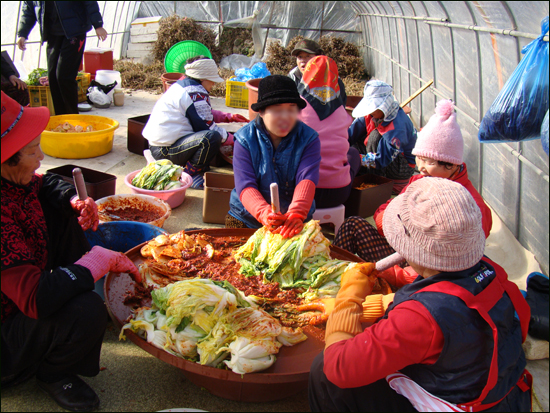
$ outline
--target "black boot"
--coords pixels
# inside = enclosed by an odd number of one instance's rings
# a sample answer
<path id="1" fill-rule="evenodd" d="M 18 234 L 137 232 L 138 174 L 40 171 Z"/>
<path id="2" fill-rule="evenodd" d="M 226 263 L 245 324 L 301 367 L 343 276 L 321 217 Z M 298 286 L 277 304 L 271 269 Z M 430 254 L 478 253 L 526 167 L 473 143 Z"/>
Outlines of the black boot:
<path id="1" fill-rule="evenodd" d="M 53 383 L 48 383 L 37 379 L 40 388 L 50 395 L 61 407 L 67 410 L 76 412 L 89 411 L 95 410 L 99 407 L 100 401 L 97 395 L 92 388 L 76 375 L 74 375 Z"/>

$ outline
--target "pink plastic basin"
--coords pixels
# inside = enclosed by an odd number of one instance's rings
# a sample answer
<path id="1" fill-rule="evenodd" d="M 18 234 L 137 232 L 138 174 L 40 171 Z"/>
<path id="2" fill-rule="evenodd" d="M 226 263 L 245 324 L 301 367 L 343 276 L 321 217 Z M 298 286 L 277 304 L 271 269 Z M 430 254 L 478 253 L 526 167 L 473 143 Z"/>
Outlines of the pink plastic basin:
<path id="1" fill-rule="evenodd" d="M 183 185 L 182 187 L 174 189 L 158 191 L 138 188 L 132 185 L 132 179 L 141 171 L 139 170 L 129 173 L 125 178 L 125 184 L 130 188 L 133 193 L 154 196 L 167 202 L 172 209 L 177 207 L 183 203 L 185 199 L 186 191 L 192 184 L 192 178 L 187 174 L 183 173 L 180 179 Z"/>

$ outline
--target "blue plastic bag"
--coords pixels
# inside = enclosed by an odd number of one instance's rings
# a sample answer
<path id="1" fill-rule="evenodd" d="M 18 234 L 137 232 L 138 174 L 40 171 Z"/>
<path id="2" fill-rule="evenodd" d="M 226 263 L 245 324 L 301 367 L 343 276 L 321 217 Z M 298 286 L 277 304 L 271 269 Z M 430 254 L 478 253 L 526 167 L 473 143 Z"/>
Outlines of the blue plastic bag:
<path id="1" fill-rule="evenodd" d="M 541 141 L 543 149 L 548 156 L 549 154 L 549 112 L 547 111 L 542 124 L 541 131 Z"/>
<path id="2" fill-rule="evenodd" d="M 263 78 L 271 75 L 270 71 L 267 68 L 266 64 L 263 62 L 258 62 L 251 67 L 253 68 L 240 68 L 235 71 L 235 77 L 231 78 L 231 80 L 245 82 L 249 80 L 254 79 Z"/>
<path id="3" fill-rule="evenodd" d="M 514 142 L 539 138 L 543 119 L 549 107 L 549 64 L 548 43 L 542 39 L 548 33 L 549 23 L 548 16 L 541 21 L 541 35 L 523 48 L 521 52 L 525 55 L 498 95 L 481 122 L 478 137 L 481 142 Z"/>

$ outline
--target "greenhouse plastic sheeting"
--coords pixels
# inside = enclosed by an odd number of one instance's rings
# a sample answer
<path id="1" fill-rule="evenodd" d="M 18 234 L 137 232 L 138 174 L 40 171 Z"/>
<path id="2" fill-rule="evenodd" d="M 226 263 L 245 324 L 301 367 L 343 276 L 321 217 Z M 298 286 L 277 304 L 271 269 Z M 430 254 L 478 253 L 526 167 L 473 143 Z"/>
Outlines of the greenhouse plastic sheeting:
<path id="1" fill-rule="evenodd" d="M 434 84 L 411 103 L 413 121 L 422 128 L 433 113 L 436 101 L 445 98 L 456 101 L 459 122 L 465 141 L 465 157 L 471 181 L 520 242 L 536 256 L 544 271 L 548 273 L 549 230 L 548 211 L 548 157 L 541 149 L 540 140 L 518 143 L 495 143 L 480 145 L 477 139 L 479 123 L 520 60 L 520 49 L 540 34 L 540 20 L 549 13 L 549 2 L 481 1 L 307 1 L 303 2 L 271 1 L 211 1 L 153 2 L 99 2 L 108 32 L 121 32 L 110 37 L 101 47 L 113 47 L 115 57 L 124 56 L 129 36 L 130 23 L 137 17 L 166 16 L 174 13 L 201 21 L 218 31 L 223 29 L 223 22 L 249 17 L 257 10 L 264 37 L 280 39 L 284 45 L 297 34 L 317 39 L 323 34 L 343 37 L 362 46 L 367 73 L 392 84 L 397 98 L 402 101 L 427 81 L 434 79 Z M 20 7 L 18 2 L 2 2 L 2 48 L 18 61 L 22 53 L 15 50 L 15 32 Z M 23 59 L 27 68 L 45 65 L 45 48 L 35 43 L 30 45 Z M 93 31 L 88 36 L 87 47 L 97 47 L 98 42 Z M 30 40 L 38 41 L 38 30 L 34 29 Z"/>
<path id="2" fill-rule="evenodd" d="M 137 16 L 140 2 L 132 1 L 99 1 L 98 3 L 104 22 L 104 27 L 109 33 L 107 40 L 103 42 L 98 39 L 93 28 L 88 34 L 85 49 L 101 48 L 112 49 L 114 58 L 118 60 L 125 49 L 130 37 L 129 31 L 131 23 Z M 23 52 L 15 46 L 17 29 L 23 2 L 14 2 L 2 2 L 2 15 L 1 36 L 2 50 L 6 50 L 13 61 L 22 61 L 27 72 L 38 67 L 47 68 L 46 54 L 46 44 L 40 46 L 40 35 L 37 23 L 30 34 L 27 44 L 27 50 Z"/>

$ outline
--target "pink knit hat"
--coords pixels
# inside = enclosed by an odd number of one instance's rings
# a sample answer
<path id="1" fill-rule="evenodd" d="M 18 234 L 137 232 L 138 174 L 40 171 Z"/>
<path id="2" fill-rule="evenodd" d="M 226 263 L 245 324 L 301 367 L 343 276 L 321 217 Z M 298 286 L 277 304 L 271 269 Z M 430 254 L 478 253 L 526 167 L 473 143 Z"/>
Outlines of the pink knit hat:
<path id="1" fill-rule="evenodd" d="M 460 271 L 470 268 L 479 262 L 483 255 L 486 241 L 483 229 L 481 212 L 471 195 L 465 187 L 448 179 L 426 177 L 412 183 L 405 192 L 394 199 L 388 206 L 383 217 L 383 227 L 388 243 L 408 261 L 430 269 L 442 271 Z"/>
<path id="2" fill-rule="evenodd" d="M 458 124 L 456 120 L 456 114 L 454 110 L 454 103 L 450 100 L 442 100 L 437 103 L 435 113 L 421 131 L 417 135 L 417 139 L 416 144 L 412 152 L 412 155 L 430 158 L 438 161 L 447 162 L 458 165 L 463 164 L 464 141 Z"/>

